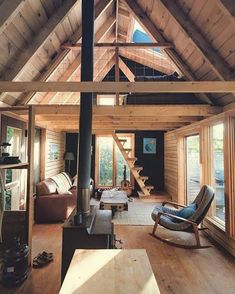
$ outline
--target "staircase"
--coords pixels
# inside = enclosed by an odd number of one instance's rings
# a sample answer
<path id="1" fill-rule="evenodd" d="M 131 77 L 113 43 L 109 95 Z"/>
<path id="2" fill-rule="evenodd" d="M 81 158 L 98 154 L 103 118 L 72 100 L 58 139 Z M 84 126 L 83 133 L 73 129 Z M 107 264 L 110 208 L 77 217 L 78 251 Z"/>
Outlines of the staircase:
<path id="1" fill-rule="evenodd" d="M 117 145 L 126 162 L 129 167 L 131 172 L 139 186 L 141 190 L 142 191 L 138 191 L 138 194 L 140 198 L 145 198 L 149 196 L 150 196 L 150 191 L 154 189 L 154 187 L 152 186 L 145 185 L 145 181 L 149 179 L 147 177 L 139 174 L 143 171 L 143 167 L 139 166 L 136 166 L 135 163 L 137 159 L 136 157 L 132 158 L 130 156 L 132 149 L 128 148 L 125 148 L 126 139 L 119 139 L 116 133 L 112 133 L 113 138 Z"/>

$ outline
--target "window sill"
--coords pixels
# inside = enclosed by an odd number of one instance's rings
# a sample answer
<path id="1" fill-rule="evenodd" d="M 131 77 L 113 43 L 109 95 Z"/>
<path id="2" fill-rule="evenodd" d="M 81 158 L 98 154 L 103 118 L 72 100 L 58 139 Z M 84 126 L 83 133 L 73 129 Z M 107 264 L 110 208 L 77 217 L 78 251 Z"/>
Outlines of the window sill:
<path id="1" fill-rule="evenodd" d="M 222 233 L 225 233 L 225 223 L 224 223 L 220 220 L 218 218 L 214 218 L 207 216 L 206 219 L 206 221 L 210 222 L 213 226 L 220 230 Z"/>

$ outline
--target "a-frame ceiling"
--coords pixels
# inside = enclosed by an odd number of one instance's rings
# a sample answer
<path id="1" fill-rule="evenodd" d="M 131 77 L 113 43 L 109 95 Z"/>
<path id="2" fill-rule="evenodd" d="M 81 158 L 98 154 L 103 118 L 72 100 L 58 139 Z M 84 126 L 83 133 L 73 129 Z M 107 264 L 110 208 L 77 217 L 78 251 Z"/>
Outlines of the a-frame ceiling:
<path id="1" fill-rule="evenodd" d="M 163 54 L 155 54 L 149 49 L 133 49 L 119 48 L 119 55 L 157 70 L 169 75 L 176 71 L 187 80 L 209 81 L 220 80 L 225 81 L 234 80 L 235 56 L 235 3 L 231 0 L 181 0 L 175 1 L 162 0 L 95 0 L 95 42 L 131 42 L 135 20 L 139 23 L 148 34 L 153 42 L 167 43 L 172 44 L 172 48 L 162 49 Z M 72 44 L 81 43 L 81 0 L 18 0 L 12 1 L 0 0 L 0 80 L 25 81 L 80 81 L 80 50 L 73 50 L 63 47 L 64 44 Z M 79 100 L 79 95 L 75 93 L 22 93 L 0 93 L 0 105 L 41 104 L 77 104 Z M 108 48 L 95 48 L 94 81 L 101 81 L 109 71 L 115 63 L 115 50 Z M 234 93 L 220 94 L 202 94 L 197 94 L 199 103 L 204 103 L 218 105 L 226 105 L 235 101 Z M 118 65 L 130 81 L 134 79 L 133 72 L 128 68 L 121 58 Z"/>

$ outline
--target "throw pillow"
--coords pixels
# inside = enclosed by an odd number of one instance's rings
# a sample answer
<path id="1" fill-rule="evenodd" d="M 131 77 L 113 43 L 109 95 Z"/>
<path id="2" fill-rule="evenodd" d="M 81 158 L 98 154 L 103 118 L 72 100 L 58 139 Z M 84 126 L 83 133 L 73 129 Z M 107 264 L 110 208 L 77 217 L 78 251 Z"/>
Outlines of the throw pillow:
<path id="1" fill-rule="evenodd" d="M 194 214 L 197 207 L 198 206 L 194 203 L 195 204 L 190 204 L 190 205 L 180 210 L 179 210 L 177 215 L 180 217 L 187 219 L 191 217 Z"/>
<path id="2" fill-rule="evenodd" d="M 73 181 L 72 186 L 78 187 L 77 186 L 77 184 L 78 178 L 76 174 L 73 179 Z"/>
<path id="3" fill-rule="evenodd" d="M 57 193 L 60 194 L 71 194 L 73 193 L 69 191 L 65 188 L 57 187 Z"/>

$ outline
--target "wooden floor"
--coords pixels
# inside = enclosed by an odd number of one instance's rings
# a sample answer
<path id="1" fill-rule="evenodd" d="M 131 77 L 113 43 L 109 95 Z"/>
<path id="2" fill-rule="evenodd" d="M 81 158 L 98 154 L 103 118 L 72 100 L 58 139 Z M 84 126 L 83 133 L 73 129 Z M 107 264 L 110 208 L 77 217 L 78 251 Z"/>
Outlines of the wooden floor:
<path id="1" fill-rule="evenodd" d="M 120 225 L 115 227 L 115 231 L 117 238 L 121 238 L 126 249 L 137 248 L 146 248 L 150 261 L 160 289 L 161 293 L 200 294 L 209 293 L 214 294 L 218 293 L 235 294 L 235 260 L 229 255 L 214 247 L 209 249 L 199 250 L 188 250 L 172 247 L 160 242 L 152 237 L 148 234 L 151 230 L 151 226 L 128 226 Z M 5 289 L 0 287 L 0 294 L 16 293 L 25 294 L 51 294 L 58 293 L 60 286 L 60 268 L 61 246 L 61 223 L 54 225 L 35 225 L 33 232 L 33 256 L 44 250 L 53 252 L 55 257 L 54 262 L 41 269 L 32 269 L 28 278 L 19 288 L 13 289 Z"/>

